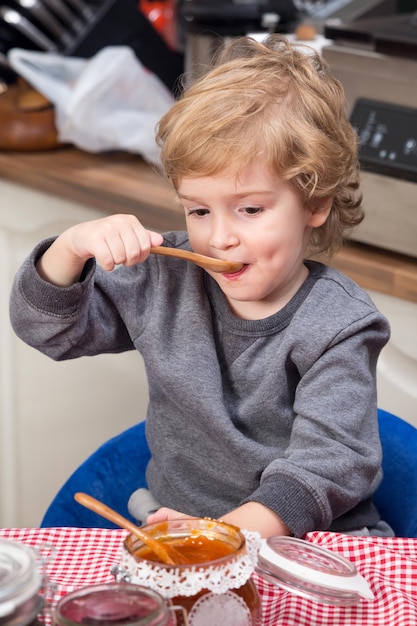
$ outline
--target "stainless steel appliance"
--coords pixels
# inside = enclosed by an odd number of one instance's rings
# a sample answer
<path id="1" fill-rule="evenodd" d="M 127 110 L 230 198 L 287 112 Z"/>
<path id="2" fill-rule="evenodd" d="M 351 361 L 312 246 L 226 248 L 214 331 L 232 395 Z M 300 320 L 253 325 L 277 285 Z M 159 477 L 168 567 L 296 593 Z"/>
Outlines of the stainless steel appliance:
<path id="1" fill-rule="evenodd" d="M 179 22 L 183 35 L 185 54 L 185 73 L 190 81 L 205 73 L 210 66 L 217 51 L 235 37 L 256 33 L 280 32 L 284 33 L 293 32 L 298 24 L 306 20 L 314 26 L 318 32 L 322 31 L 324 25 L 328 19 L 350 22 L 363 17 L 389 14 L 396 11 L 396 0 L 187 0 L 178 0 L 178 8 Z"/>
<path id="2" fill-rule="evenodd" d="M 179 0 L 179 15 L 184 25 L 185 49 L 185 55 L 184 64 L 187 81 L 191 81 L 205 73 L 210 66 L 217 51 L 229 42 L 233 38 L 255 32 L 288 32 L 294 29 L 299 14 L 293 0 L 260 0 L 256 1 L 240 0 Z"/>
<path id="3" fill-rule="evenodd" d="M 353 232 L 352 239 L 396 252 L 417 257 L 417 13 L 381 17 L 372 19 L 360 20 L 352 24 L 327 24 L 324 34 L 334 42 L 323 49 L 323 54 L 333 72 L 341 81 L 345 89 L 352 123 L 357 129 L 361 141 L 360 158 L 362 166 L 362 184 L 366 217 L 363 223 Z"/>

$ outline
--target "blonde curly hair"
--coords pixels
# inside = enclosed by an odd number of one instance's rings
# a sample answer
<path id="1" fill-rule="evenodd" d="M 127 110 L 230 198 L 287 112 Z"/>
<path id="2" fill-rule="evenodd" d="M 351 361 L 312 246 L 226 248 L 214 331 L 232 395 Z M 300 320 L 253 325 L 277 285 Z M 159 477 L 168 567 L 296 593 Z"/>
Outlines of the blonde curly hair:
<path id="1" fill-rule="evenodd" d="M 331 212 L 323 226 L 313 230 L 308 253 L 334 252 L 340 245 L 347 232 L 363 220 L 359 187 L 358 138 L 346 115 L 344 91 L 339 81 L 332 76 L 326 63 L 315 51 L 290 44 L 283 35 L 271 35 L 261 43 L 249 37 L 237 38 L 219 54 L 214 66 L 208 73 L 186 89 L 159 123 L 157 133 L 163 171 L 176 189 L 183 177 L 213 176 L 225 170 L 236 176 L 245 165 L 262 160 L 279 178 L 290 181 L 306 206 L 319 210 L 323 202 L 332 198 Z"/>

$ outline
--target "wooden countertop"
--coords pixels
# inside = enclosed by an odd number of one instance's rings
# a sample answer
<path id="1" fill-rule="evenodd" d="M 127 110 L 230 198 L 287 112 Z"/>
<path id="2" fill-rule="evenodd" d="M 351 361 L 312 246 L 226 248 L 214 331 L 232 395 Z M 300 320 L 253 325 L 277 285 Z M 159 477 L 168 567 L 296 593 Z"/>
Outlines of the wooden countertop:
<path id="1" fill-rule="evenodd" d="M 335 267 L 349 276 L 364 288 L 394 296 L 417 303 L 417 259 L 351 241 L 348 241 L 329 264 Z"/>
<path id="2" fill-rule="evenodd" d="M 176 204 L 174 194 L 168 183 L 150 166 L 138 156 L 120 152 L 101 154 L 91 154 L 72 148 L 64 148 L 57 151 L 29 153 L 12 153 L 0 152 L 0 178 L 111 213 L 133 213 L 149 228 L 162 231 L 184 229 L 184 220 L 182 212 Z M 332 260 L 331 264 L 350 276 L 362 287 L 417 302 L 417 258 L 408 257 L 354 242 L 350 240 Z"/>
<path id="3" fill-rule="evenodd" d="M 17 153 L 0 152 L 0 178 L 21 185 L 29 187 L 110 213 L 133 213 L 149 228 L 162 231 L 184 229 L 184 218 L 181 209 L 175 205 L 175 194 L 165 179 L 139 156 L 122 152 L 116 152 L 101 154 L 93 154 L 71 148 L 65 148 L 57 150 L 40 152 Z"/>

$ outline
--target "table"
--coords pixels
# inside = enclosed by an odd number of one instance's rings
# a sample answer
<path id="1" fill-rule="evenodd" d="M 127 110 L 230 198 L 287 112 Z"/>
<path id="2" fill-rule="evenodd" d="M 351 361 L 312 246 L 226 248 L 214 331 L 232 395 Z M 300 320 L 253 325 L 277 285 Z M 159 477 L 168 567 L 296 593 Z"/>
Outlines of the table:
<path id="1" fill-rule="evenodd" d="M 254 575 L 262 600 L 263 616 L 262 626 L 348 626 L 409 626 L 417 624 L 417 539 L 365 537 L 358 537 L 326 532 L 312 532 L 305 536 L 306 540 L 341 554 L 355 563 L 359 572 L 367 579 L 375 596 L 375 601 L 361 600 L 357 605 L 348 607 L 334 607 L 297 597 L 284 591 Z M 0 529 L 0 537 L 33 546 L 39 546 L 46 543 L 55 546 L 56 554 L 49 564 L 48 571 L 50 580 L 57 585 L 56 600 L 76 588 L 95 583 L 113 581 L 110 568 L 113 564 L 118 563 L 123 540 L 127 533 L 122 530 L 63 528 L 42 529 L 31 528 Z"/>

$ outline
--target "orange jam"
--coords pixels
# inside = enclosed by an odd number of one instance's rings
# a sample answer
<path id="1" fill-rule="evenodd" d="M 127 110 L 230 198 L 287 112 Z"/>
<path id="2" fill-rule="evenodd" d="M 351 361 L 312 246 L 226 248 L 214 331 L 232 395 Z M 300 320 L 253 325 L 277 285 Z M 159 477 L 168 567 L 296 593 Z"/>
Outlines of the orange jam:
<path id="1" fill-rule="evenodd" d="M 212 538 L 198 533 L 178 539 L 164 541 L 164 543 L 173 546 L 178 553 L 183 557 L 186 564 L 204 563 L 210 561 L 214 561 L 230 555 L 234 552 L 234 547 L 220 540 Z M 142 546 L 131 553 L 136 557 L 156 562 L 160 560 L 151 549 L 146 546 Z"/>

